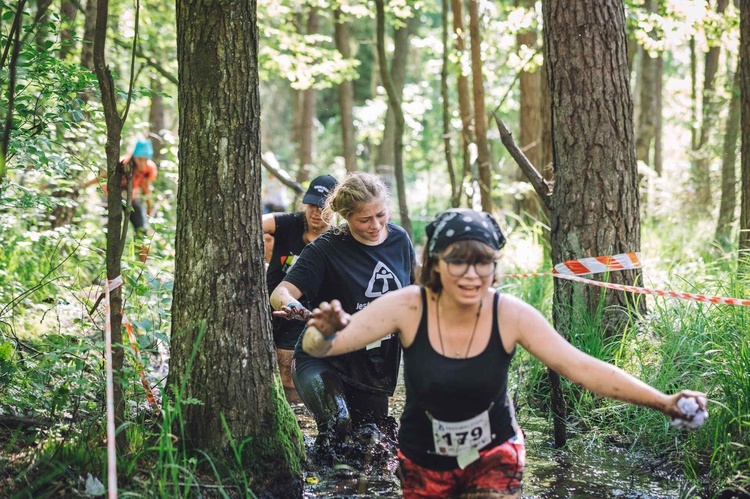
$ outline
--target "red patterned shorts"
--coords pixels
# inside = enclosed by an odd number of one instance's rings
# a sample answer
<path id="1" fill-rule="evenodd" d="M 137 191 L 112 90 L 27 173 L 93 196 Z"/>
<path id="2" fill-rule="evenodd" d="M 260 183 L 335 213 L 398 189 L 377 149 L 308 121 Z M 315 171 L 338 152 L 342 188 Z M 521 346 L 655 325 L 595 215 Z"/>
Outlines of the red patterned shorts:
<path id="1" fill-rule="evenodd" d="M 481 451 L 480 458 L 463 469 L 457 468 L 452 470 L 438 471 L 422 467 L 404 456 L 400 450 L 398 451 L 399 465 L 398 474 L 402 487 L 404 499 L 417 498 L 453 497 L 466 493 L 514 494 L 521 491 L 523 470 L 525 463 L 525 446 L 522 439 L 514 438 L 500 445 Z"/>

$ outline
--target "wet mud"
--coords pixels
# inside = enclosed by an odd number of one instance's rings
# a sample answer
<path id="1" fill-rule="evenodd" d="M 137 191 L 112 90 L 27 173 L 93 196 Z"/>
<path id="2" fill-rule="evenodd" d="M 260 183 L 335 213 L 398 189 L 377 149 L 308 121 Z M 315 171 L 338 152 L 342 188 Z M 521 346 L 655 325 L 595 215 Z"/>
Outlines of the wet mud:
<path id="1" fill-rule="evenodd" d="M 554 449 L 549 423 L 545 419 L 520 417 L 519 422 L 526 435 L 527 454 L 523 498 L 580 498 L 601 497 L 636 498 L 673 498 L 694 497 L 698 494 L 685 480 L 674 473 L 668 472 L 662 461 L 648 454 L 626 451 L 610 445 L 587 442 L 584 436 L 573 439 L 565 449 Z M 395 435 L 385 435 L 368 427 L 356 432 L 347 449 L 340 455 L 316 456 L 313 443 L 317 434 L 315 422 L 301 403 L 291 405 L 297 417 L 304 436 L 308 458 L 304 471 L 305 475 L 304 498 L 366 498 L 373 497 L 392 498 L 401 497 L 400 485 L 396 475 L 397 464 Z M 404 396 L 401 380 L 390 403 L 389 414 L 397 420 L 403 410 Z"/>

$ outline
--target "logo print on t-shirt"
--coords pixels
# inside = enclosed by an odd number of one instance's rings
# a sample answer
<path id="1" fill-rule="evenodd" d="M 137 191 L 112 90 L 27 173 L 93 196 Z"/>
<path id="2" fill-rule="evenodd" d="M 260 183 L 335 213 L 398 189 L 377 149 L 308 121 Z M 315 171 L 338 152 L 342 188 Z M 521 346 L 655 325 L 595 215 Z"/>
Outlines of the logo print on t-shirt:
<path id="1" fill-rule="evenodd" d="M 402 286 L 399 280 L 390 268 L 381 262 L 378 262 L 369 281 L 365 296 L 369 298 L 376 298 L 381 296 L 390 291 L 402 288 Z"/>
<path id="2" fill-rule="evenodd" d="M 291 253 L 288 255 L 282 256 L 280 257 L 281 263 L 281 269 L 284 274 L 286 274 L 296 261 L 296 255 Z"/>

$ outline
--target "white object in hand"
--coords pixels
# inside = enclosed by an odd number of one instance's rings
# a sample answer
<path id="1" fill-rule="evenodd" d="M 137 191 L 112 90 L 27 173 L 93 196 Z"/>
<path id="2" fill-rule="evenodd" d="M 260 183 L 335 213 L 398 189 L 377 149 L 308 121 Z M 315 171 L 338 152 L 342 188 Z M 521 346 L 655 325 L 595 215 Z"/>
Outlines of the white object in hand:
<path id="1" fill-rule="evenodd" d="M 708 413 L 706 409 L 701 409 L 696 397 L 684 397 L 677 401 L 677 406 L 684 415 L 688 417 L 692 417 L 692 419 L 673 418 L 671 424 L 677 428 L 693 430 L 698 429 L 708 417 Z"/>

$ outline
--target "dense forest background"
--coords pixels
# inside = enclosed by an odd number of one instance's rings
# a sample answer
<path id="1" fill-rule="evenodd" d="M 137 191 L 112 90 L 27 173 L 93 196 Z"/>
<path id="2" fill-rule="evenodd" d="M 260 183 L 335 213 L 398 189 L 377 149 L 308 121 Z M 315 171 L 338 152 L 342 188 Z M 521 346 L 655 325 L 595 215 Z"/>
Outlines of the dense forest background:
<path id="1" fill-rule="evenodd" d="M 270 184 L 283 182 L 289 211 L 295 209 L 300 187 L 322 172 L 343 178 L 348 171 L 363 170 L 382 174 L 394 194 L 392 218 L 412 233 L 416 247 L 424 243 L 424 225 L 436 213 L 451 206 L 468 206 L 498 213 L 509 238 L 501 263 L 507 273 L 546 271 L 561 259 L 641 250 L 644 272 L 629 277 L 629 284 L 748 299 L 750 287 L 742 256 L 750 244 L 747 228 L 749 163 L 739 155 L 743 132 L 750 124 L 741 121 L 740 12 L 750 4 L 725 0 L 625 0 L 623 20 L 606 21 L 627 40 L 627 151 L 635 154 L 637 198 L 622 217 L 635 217 L 637 230 L 615 243 L 608 239 L 575 255 L 549 237 L 562 205 L 552 211 L 542 189 L 556 186 L 555 159 L 574 149 L 574 138 L 554 140 L 555 133 L 596 134 L 596 122 L 554 129 L 552 111 L 562 106 L 548 67 L 566 61 L 544 44 L 545 19 L 556 20 L 554 8 L 536 1 L 348 2 L 262 0 L 257 3 L 257 73 L 259 93 L 231 97 L 259 104 L 261 167 L 251 170 L 259 187 L 252 197 L 231 200 L 257 215 Z M 189 83 L 177 65 L 190 40 L 178 37 L 179 9 L 188 12 L 190 3 L 106 0 L 0 1 L 0 395 L 0 492 L 34 495 L 84 488 L 78 477 L 104 477 L 104 288 L 116 262 L 123 279 L 122 308 L 132 326 L 163 413 L 158 418 L 140 387 L 141 361 L 127 339 L 115 352 L 122 400 L 119 467 L 130 490 L 164 496 L 188 495 L 193 483 L 230 483 L 247 491 L 249 476 L 268 473 L 247 464 L 238 448 L 227 465 L 205 472 L 206 455 L 187 453 L 173 432 L 201 398 L 163 398 L 172 333 L 179 182 L 190 173 L 180 171 L 180 140 L 189 120 L 178 112 L 178 94 Z M 618 365 L 667 392 L 686 387 L 706 391 L 713 404 L 711 418 L 702 431 L 688 435 L 669 428 L 661 415 L 601 400 L 564 383 L 568 425 L 595 438 L 657 449 L 705 497 L 750 486 L 750 316 L 747 308 L 648 298 L 618 299 L 621 294 L 555 289 L 551 277 L 503 280 L 501 286 L 545 311 L 579 348 Z M 153 141 L 159 173 L 151 199 L 147 262 L 140 261 L 140 244 L 130 233 L 123 240 L 121 262 L 111 258 L 115 226 L 99 186 L 82 187 L 145 136 Z M 589 218 L 609 210 L 603 197 L 585 198 L 595 183 L 616 192 L 619 182 L 607 182 L 606 169 L 626 170 L 614 161 L 592 173 L 587 155 L 565 158 L 578 184 L 565 177 L 566 192 L 581 194 Z M 522 409 L 549 416 L 549 385 L 544 368 L 524 354 L 517 362 Z M 608 86 L 571 60 L 571 74 L 578 73 L 581 95 Z M 515 144 L 539 174 L 534 187 L 511 150 Z M 180 369 L 202 361 L 192 348 L 182 346 Z M 193 130 L 192 159 L 215 144 L 199 142 L 200 130 Z M 209 61 L 193 60 L 191 71 L 223 71 Z M 615 304 L 629 319 L 613 322 L 609 313 Z M 570 307 L 561 311 L 552 305 L 568 292 Z M 189 165 L 195 172 L 222 168 L 221 164 Z M 597 147 L 607 149 L 614 141 L 602 131 Z M 594 29 L 585 22 L 562 31 Z M 218 29 L 206 13 L 206 29 Z M 303 473 L 290 457 L 292 474 Z M 252 251 L 260 252 L 260 229 Z M 506 125 L 513 137 L 501 136 Z"/>

